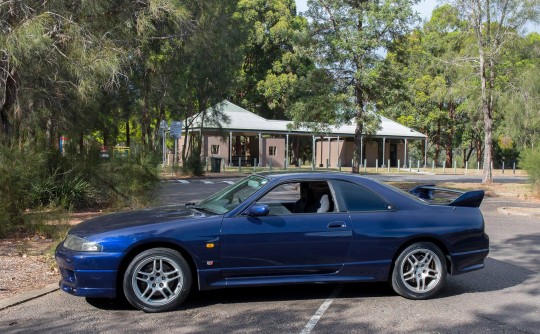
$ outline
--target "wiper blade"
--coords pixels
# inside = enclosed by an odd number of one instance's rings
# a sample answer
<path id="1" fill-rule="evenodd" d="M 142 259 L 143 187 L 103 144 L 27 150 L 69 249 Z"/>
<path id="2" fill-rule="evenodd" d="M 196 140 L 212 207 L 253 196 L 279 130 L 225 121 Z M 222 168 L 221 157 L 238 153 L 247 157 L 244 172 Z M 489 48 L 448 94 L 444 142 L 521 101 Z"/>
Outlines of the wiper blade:
<path id="1" fill-rule="evenodd" d="M 213 214 L 217 214 L 218 213 L 214 211 L 207 208 L 203 206 L 198 206 L 194 205 L 192 206 L 188 206 L 188 208 L 195 209 L 197 210 L 209 212 Z"/>

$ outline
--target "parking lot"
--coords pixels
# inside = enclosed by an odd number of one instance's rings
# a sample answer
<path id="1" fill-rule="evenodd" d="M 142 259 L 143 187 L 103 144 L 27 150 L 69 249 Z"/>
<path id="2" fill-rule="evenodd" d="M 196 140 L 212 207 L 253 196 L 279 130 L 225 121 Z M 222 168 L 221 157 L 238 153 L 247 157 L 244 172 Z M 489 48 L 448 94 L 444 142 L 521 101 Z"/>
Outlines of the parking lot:
<path id="1" fill-rule="evenodd" d="M 491 251 L 485 269 L 456 277 L 449 276 L 447 285 L 436 298 L 424 301 L 411 301 L 398 296 L 385 283 L 370 283 L 335 285 L 304 285 L 252 288 L 238 288 L 193 293 L 178 311 L 158 314 L 147 314 L 133 309 L 125 303 L 79 298 L 58 291 L 25 303 L 0 311 L 0 333 L 38 332 L 125 333 L 230 333 L 371 333 L 375 332 L 394 333 L 406 332 L 441 333 L 540 333 L 540 217 L 530 216 L 504 215 L 497 210 L 501 207 L 540 207 L 538 203 L 520 202 L 502 198 L 486 198 L 481 206 L 491 244 Z M 170 181 L 163 183 L 159 199 L 163 205 L 197 201 L 228 185 L 228 180 L 215 179 L 205 183 L 201 181 L 183 182 Z"/>

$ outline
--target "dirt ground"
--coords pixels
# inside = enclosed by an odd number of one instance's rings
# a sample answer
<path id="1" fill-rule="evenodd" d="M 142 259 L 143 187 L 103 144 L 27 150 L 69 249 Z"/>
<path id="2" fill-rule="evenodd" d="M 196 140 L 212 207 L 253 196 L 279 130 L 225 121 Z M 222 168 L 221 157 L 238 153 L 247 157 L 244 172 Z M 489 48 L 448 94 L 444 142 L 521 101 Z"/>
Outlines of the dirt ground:
<path id="1" fill-rule="evenodd" d="M 58 271 L 54 264 L 52 256 L 46 251 L 54 247 L 52 239 L 42 239 L 38 237 L 19 240 L 7 239 L 9 240 L 0 240 L 0 268 L 2 268 L 0 276 L 0 299 L 12 297 L 21 292 L 39 289 L 49 284 L 58 282 L 60 278 Z"/>
<path id="2" fill-rule="evenodd" d="M 59 282 L 60 276 L 54 260 L 54 249 L 59 241 L 48 239 L 38 236 L 14 239 L 4 239 L 0 240 L 0 279 L 0 300 L 12 297 L 22 292 L 40 289 L 47 285 Z M 85 220 L 103 214 L 100 212 L 86 212 L 82 213 L 74 213 L 70 215 L 69 224 L 75 225 Z"/>

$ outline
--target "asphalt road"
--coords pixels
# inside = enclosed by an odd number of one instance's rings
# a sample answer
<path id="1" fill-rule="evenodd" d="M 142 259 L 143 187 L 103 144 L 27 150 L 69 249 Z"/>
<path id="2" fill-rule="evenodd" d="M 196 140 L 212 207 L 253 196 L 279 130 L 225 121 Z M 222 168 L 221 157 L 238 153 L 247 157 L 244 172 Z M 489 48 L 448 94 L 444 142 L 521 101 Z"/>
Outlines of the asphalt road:
<path id="1" fill-rule="evenodd" d="M 133 309 L 124 303 L 105 300 L 88 300 L 71 296 L 58 291 L 23 304 L 0 311 L 0 333 L 27 333 L 31 332 L 50 333 L 213 333 L 371 333 L 375 332 L 394 333 L 408 332 L 435 333 L 540 333 L 540 218 L 502 215 L 496 209 L 501 206 L 517 206 L 530 207 L 536 205 L 523 202 L 510 202 L 487 198 L 481 207 L 491 241 L 491 253 L 483 270 L 448 278 L 448 284 L 436 298 L 424 301 L 411 301 L 395 295 L 389 286 L 383 283 L 369 283 L 338 285 L 303 285 L 276 287 L 227 289 L 193 293 L 178 311 L 159 314 L 147 314 Z M 162 193 L 158 198 L 165 205 L 199 200 L 228 184 L 214 178 L 211 185 L 196 180 L 189 183 L 167 182 L 162 184 Z"/>

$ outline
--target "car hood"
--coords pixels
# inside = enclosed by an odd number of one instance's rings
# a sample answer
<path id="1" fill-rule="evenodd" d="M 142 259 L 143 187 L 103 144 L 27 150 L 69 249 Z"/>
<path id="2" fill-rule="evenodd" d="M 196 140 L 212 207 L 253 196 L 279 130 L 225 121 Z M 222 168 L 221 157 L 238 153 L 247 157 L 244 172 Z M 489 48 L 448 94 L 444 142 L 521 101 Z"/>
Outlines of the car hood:
<path id="1" fill-rule="evenodd" d="M 144 225 L 148 225 L 162 223 L 170 221 L 182 221 L 207 217 L 207 215 L 199 211 L 182 206 L 176 207 L 167 207 L 147 209 L 123 212 L 105 215 L 90 219 L 79 224 L 70 230 L 69 234 L 71 234 L 82 237 L 106 232 L 121 229 Z"/>

